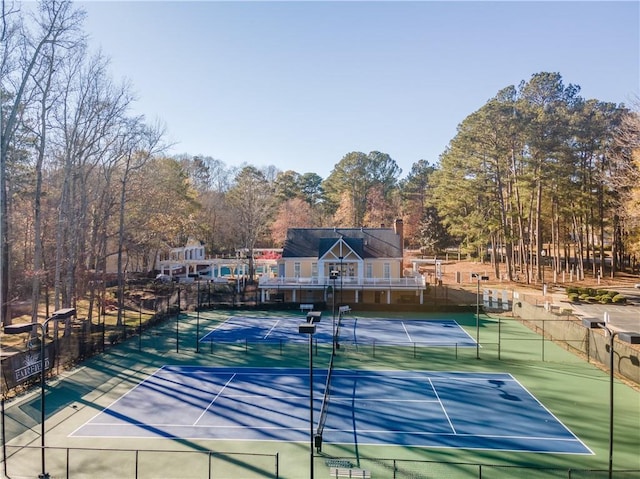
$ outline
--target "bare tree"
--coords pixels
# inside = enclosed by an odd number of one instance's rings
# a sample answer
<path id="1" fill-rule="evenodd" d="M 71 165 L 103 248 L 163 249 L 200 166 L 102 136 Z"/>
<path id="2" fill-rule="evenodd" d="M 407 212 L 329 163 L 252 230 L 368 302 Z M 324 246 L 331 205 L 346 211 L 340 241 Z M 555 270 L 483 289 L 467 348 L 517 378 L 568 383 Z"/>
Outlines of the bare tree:
<path id="1" fill-rule="evenodd" d="M 114 85 L 107 72 L 107 60 L 99 54 L 87 60 L 83 52 L 80 58 L 67 63 L 65 71 L 65 87 L 62 104 L 57 116 L 60 131 L 59 156 L 62 162 L 61 190 L 57 235 L 55 280 L 56 306 L 86 292 L 88 272 L 97 270 L 100 254 L 98 229 L 107 224 L 112 210 L 109 206 L 109 177 L 99 167 L 113 163 L 114 145 L 118 140 L 119 129 L 133 98 L 128 84 Z M 94 292 L 91 288 L 89 318 L 92 311 Z"/>
<path id="2" fill-rule="evenodd" d="M 2 81 L 0 88 L 1 93 L 0 102 L 0 119 L 0 187 L 0 249 L 1 278 L 0 283 L 0 306 L 3 318 L 7 319 L 7 305 L 10 265 L 8 202 L 6 183 L 8 161 L 14 138 L 21 119 L 34 88 L 41 90 L 47 83 L 47 69 L 52 69 L 55 63 L 52 59 L 56 47 L 64 48 L 77 40 L 77 33 L 84 16 L 82 10 L 74 9 L 69 1 L 45 0 L 39 4 L 32 23 L 35 27 L 30 31 L 15 10 L 7 11 L 3 1 L 2 18 L 2 53 L 0 69 Z M 40 81 L 34 84 L 34 78 Z"/>
<path id="3" fill-rule="evenodd" d="M 162 152 L 163 147 L 160 142 L 165 132 L 160 126 L 150 127 L 144 124 L 143 118 L 130 118 L 126 125 L 126 130 L 122 136 L 119 151 L 121 152 L 118 164 L 120 175 L 119 223 L 118 232 L 117 265 L 118 287 L 118 315 L 117 324 L 122 326 L 122 313 L 124 306 L 124 294 L 125 270 L 124 266 L 125 236 L 125 216 L 127 200 L 127 191 L 129 179 L 134 172 L 142 168 L 151 157 Z"/>
<path id="4" fill-rule="evenodd" d="M 257 242 L 268 233 L 275 203 L 273 182 L 275 178 L 271 169 L 264 172 L 252 166 L 244 166 L 236 176 L 235 184 L 230 190 L 227 197 L 230 206 L 235 214 L 237 234 L 242 246 L 248 250 L 249 268 L 249 277 L 253 278 L 254 268 L 253 255 Z"/>

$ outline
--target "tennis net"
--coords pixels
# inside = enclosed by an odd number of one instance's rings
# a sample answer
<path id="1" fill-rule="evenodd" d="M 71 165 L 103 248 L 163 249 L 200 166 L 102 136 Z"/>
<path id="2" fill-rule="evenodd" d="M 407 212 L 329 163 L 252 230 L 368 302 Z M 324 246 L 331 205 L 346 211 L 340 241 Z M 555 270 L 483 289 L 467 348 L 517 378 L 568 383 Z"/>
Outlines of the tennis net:
<path id="1" fill-rule="evenodd" d="M 341 306 L 339 309 L 339 314 L 337 324 L 335 328 L 333 342 L 334 342 L 329 364 L 325 386 L 325 390 L 316 432 L 316 446 L 320 451 L 323 433 L 327 417 L 328 409 L 331 393 L 331 381 L 334 368 L 334 361 L 336 356 L 337 344 L 339 341 L 341 324 L 343 315 L 351 310 L 349 306 Z"/>
<path id="2" fill-rule="evenodd" d="M 335 339 L 336 343 L 338 343 L 340 338 L 340 329 L 342 325 L 343 319 L 346 313 L 350 312 L 351 310 L 350 306 L 346 305 L 344 306 L 340 306 L 338 320 L 335 333 Z"/>
<path id="3" fill-rule="evenodd" d="M 326 421 L 330 396 L 331 380 L 334 367 L 335 350 L 331 355 L 327 372 L 327 376 L 325 385 L 325 389 L 319 418 L 316 433 L 316 441 L 316 445 L 319 450 Z M 318 444 L 318 440 L 320 441 Z"/>

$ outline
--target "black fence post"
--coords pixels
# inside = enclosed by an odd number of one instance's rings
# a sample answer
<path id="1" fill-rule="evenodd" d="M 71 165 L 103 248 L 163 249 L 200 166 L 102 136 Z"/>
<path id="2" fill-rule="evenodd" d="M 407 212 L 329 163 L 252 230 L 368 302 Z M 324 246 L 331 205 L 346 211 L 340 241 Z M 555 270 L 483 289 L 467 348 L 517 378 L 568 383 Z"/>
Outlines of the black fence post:
<path id="1" fill-rule="evenodd" d="M 200 282 L 198 279 L 197 288 L 197 317 L 196 338 L 196 353 L 199 353 L 199 345 L 200 323 Z"/>
<path id="2" fill-rule="evenodd" d="M 541 359 L 544 363 L 545 359 L 545 321 L 547 320 L 542 319 L 542 336 L 541 334 L 542 340 L 542 354 Z"/>
<path id="3" fill-rule="evenodd" d="M 140 297 L 139 310 L 139 315 L 138 336 L 138 346 L 139 352 L 141 351 L 142 341 L 142 297 Z"/>
<path id="4" fill-rule="evenodd" d="M 180 310 L 181 300 L 180 302 L 181 291 L 179 287 L 178 286 L 177 300 L 177 304 L 176 323 L 176 353 L 179 353 L 179 324 Z"/>

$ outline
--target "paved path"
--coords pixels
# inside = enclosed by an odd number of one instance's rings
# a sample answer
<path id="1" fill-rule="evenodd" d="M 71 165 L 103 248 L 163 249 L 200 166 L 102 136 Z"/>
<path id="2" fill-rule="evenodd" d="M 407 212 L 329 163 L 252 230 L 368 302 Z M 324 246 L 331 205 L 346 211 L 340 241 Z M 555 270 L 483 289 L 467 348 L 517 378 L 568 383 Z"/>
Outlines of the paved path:
<path id="1" fill-rule="evenodd" d="M 593 318 L 599 320 L 603 320 L 606 311 L 609 315 L 611 327 L 618 331 L 623 331 L 640 333 L 640 290 L 626 285 L 624 286 L 608 286 L 607 289 L 614 290 L 627 297 L 627 305 L 580 303 L 569 303 L 564 293 L 554 293 L 554 304 L 561 304 L 563 308 L 571 308 L 577 316 Z"/>

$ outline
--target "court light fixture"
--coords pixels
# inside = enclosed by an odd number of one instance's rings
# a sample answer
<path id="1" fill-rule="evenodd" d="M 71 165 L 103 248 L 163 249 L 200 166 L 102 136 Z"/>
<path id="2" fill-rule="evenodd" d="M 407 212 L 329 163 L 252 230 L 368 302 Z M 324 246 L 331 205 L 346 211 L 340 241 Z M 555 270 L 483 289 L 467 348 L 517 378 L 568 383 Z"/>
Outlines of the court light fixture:
<path id="1" fill-rule="evenodd" d="M 45 355 L 46 327 L 50 321 L 66 320 L 76 314 L 75 308 L 66 308 L 55 311 L 51 316 L 41 323 L 32 323 L 9 325 L 4 326 L 3 330 L 5 334 L 20 334 L 33 331 L 34 327 L 38 327 L 41 329 L 40 356 L 41 398 L 41 472 L 38 476 L 39 479 L 49 479 L 50 475 L 46 471 L 45 436 L 45 378 L 46 366 Z"/>
<path id="2" fill-rule="evenodd" d="M 313 428 L 314 424 L 313 392 L 313 335 L 316 331 L 316 326 L 315 322 L 307 322 L 299 325 L 299 333 L 309 335 L 309 399 L 310 421 L 310 479 L 314 479 L 314 447 L 315 441 Z"/>
<path id="3" fill-rule="evenodd" d="M 308 312 L 306 317 L 307 319 L 307 323 L 312 324 L 319 323 L 321 319 L 322 312 L 320 311 L 312 311 Z"/>
<path id="4" fill-rule="evenodd" d="M 589 329 L 603 329 L 606 333 L 609 339 L 609 437 L 608 466 L 608 479 L 613 478 L 614 424 L 614 340 L 617 335 L 620 341 L 632 344 L 640 344 L 640 334 L 632 332 L 620 331 L 615 330 L 610 327 L 610 320 L 609 313 L 605 311 L 603 321 L 596 320 L 592 318 L 583 318 L 582 322 L 583 326 Z"/>
<path id="5" fill-rule="evenodd" d="M 312 335 L 315 333 L 316 329 L 316 324 L 306 323 L 305 324 L 301 324 L 299 327 L 299 333 L 302 334 L 307 334 Z"/>
<path id="6" fill-rule="evenodd" d="M 622 341 L 631 344 L 640 344 L 640 335 L 639 333 L 627 332 L 619 332 L 618 334 L 618 338 Z"/>

